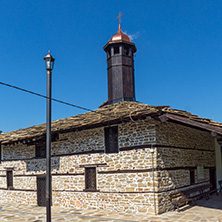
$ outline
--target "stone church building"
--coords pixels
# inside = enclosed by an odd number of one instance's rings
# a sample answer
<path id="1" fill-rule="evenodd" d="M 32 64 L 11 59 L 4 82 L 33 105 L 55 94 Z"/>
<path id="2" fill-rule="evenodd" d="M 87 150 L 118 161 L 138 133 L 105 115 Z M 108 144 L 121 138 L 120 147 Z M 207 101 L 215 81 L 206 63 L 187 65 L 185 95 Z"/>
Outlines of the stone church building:
<path id="1" fill-rule="evenodd" d="M 134 55 L 137 50 L 135 45 L 127 35 L 123 33 L 119 24 L 119 30 L 108 42 L 103 48 L 107 55 L 108 85 L 108 100 L 95 111 L 58 120 L 52 122 L 52 204 L 56 206 L 84 208 L 92 208 L 133 213 L 162 213 L 170 209 L 169 194 L 174 192 L 203 184 L 211 183 L 214 189 L 222 178 L 222 124 L 194 115 L 185 111 L 172 109 L 168 106 L 151 106 L 136 101 L 134 81 Z M 46 134 L 46 124 L 35 126 L 6 133 L 0 134 L 1 149 L 0 170 L 0 196 L 4 201 L 45 206 L 45 179 L 46 171 L 45 162 L 46 148 L 45 144 Z"/>

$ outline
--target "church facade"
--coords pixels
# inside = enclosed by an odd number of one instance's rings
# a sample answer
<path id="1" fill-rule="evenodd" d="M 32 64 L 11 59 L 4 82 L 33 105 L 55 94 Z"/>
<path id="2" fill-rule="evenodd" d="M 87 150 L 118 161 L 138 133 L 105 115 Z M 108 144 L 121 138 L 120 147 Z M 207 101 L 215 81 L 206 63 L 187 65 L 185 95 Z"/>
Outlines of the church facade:
<path id="1" fill-rule="evenodd" d="M 108 85 L 108 101 L 95 111 L 52 122 L 52 204 L 65 207 L 92 208 L 133 213 L 162 213 L 170 209 L 169 194 L 178 191 L 204 184 L 212 184 L 213 188 L 216 188 L 218 181 L 222 179 L 222 162 L 221 158 L 222 124 L 193 115 L 185 111 L 172 109 L 168 106 L 152 106 L 137 102 L 135 98 L 134 69 L 134 55 L 136 48 L 127 35 L 123 33 L 119 23 L 119 30 L 109 41 L 104 48 L 107 55 Z M 8 133 L 0 134 L 1 148 L 0 179 L 0 195 L 4 201 L 45 206 L 45 193 L 46 173 L 45 150 L 46 124 L 25 128 Z"/>

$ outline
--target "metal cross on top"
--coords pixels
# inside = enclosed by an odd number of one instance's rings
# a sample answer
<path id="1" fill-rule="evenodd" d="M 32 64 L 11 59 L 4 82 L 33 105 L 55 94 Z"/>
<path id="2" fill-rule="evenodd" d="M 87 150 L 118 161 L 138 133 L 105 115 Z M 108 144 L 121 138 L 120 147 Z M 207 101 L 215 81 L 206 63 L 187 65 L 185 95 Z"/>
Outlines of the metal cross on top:
<path id="1" fill-rule="evenodd" d="M 121 16 L 122 16 L 124 15 L 120 13 L 122 12 L 119 12 L 119 16 L 116 18 L 119 19 L 119 25 L 121 28 Z"/>

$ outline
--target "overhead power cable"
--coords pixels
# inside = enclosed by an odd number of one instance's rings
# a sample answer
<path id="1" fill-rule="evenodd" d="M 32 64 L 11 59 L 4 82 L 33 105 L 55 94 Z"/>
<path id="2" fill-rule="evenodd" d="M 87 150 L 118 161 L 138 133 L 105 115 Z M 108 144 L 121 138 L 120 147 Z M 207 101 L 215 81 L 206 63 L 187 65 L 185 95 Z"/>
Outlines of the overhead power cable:
<path id="1" fill-rule="evenodd" d="M 19 87 L 9 84 L 1 82 L 0 83 L 0 84 L 5 86 L 13 88 L 24 92 L 28 93 L 44 98 L 48 99 L 49 97 L 46 96 L 32 91 L 24 89 L 24 88 Z M 93 110 L 80 106 L 73 104 L 60 100 L 53 98 L 51 98 L 51 100 L 67 105 L 80 109 L 87 111 L 91 111 L 92 112 Z"/>

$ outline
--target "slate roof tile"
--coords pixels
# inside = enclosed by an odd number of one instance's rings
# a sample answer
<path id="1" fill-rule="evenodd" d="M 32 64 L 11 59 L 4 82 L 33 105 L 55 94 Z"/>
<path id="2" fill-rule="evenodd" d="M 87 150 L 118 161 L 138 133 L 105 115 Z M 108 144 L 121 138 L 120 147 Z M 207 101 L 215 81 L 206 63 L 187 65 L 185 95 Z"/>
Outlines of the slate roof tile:
<path id="1" fill-rule="evenodd" d="M 182 110 L 172 109 L 168 106 L 153 106 L 137 102 L 128 102 L 124 101 L 124 102 L 117 103 L 112 105 L 103 105 L 98 109 L 94 111 L 58 120 L 52 122 L 52 132 L 62 132 L 62 131 L 75 129 L 83 127 L 87 127 L 98 124 L 107 123 L 116 120 L 123 120 L 127 118 L 134 118 L 139 116 L 160 115 L 168 113 L 183 117 L 199 122 L 222 128 L 222 124 L 211 120 L 206 118 L 201 118 L 188 112 Z M 0 141 L 3 143 L 7 143 L 13 141 L 19 141 L 24 139 L 31 138 L 43 135 L 46 133 L 46 124 L 42 124 L 34 126 L 9 132 L 0 134 Z"/>

